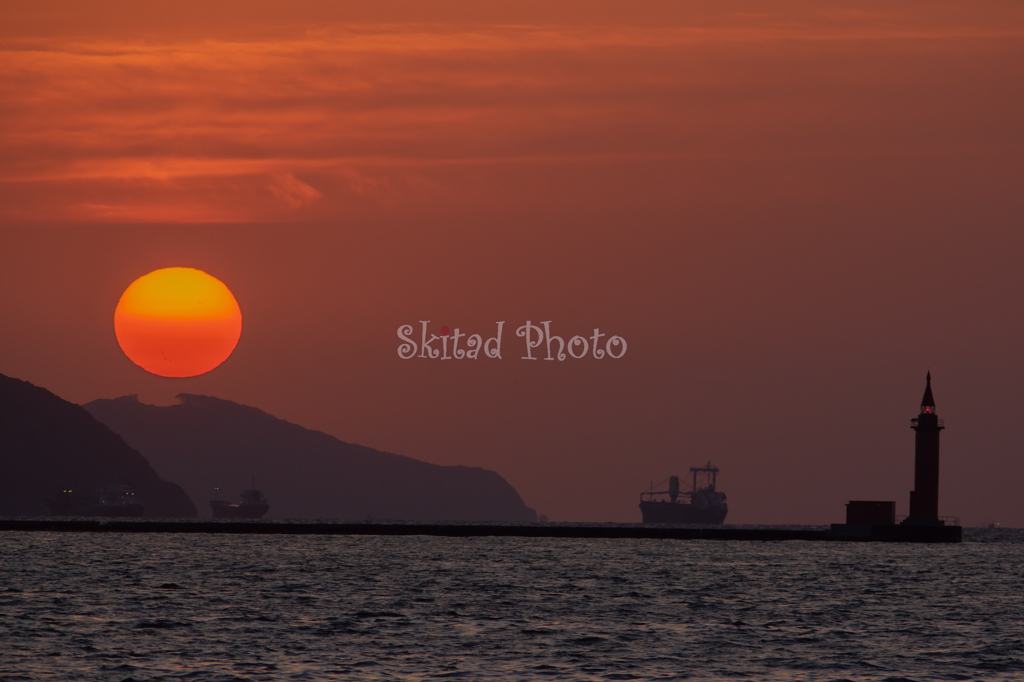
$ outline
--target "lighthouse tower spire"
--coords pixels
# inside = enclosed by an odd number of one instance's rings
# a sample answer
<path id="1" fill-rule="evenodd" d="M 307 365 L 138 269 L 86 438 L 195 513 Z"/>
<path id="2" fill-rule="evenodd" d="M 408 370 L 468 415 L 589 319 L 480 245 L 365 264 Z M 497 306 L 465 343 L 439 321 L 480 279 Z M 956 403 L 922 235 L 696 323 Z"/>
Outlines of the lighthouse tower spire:
<path id="1" fill-rule="evenodd" d="M 926 385 L 918 417 L 911 420 L 911 427 L 915 432 L 915 485 L 910 494 L 910 513 L 906 523 L 917 524 L 938 524 L 939 448 L 939 436 L 944 427 L 944 422 L 937 418 L 931 384 L 930 370 L 926 377 Z"/>
<path id="2" fill-rule="evenodd" d="M 930 371 L 926 375 L 926 388 L 921 403 L 922 413 L 929 412 L 934 412 L 935 404 L 932 393 Z"/>

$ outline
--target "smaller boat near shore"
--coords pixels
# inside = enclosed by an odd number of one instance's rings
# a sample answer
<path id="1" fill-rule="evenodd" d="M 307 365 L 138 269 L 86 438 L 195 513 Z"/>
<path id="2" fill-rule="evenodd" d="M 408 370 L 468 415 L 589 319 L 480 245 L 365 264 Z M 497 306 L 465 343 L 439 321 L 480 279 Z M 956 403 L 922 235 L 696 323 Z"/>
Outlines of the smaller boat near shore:
<path id="1" fill-rule="evenodd" d="M 142 517 L 144 513 L 144 506 L 136 497 L 131 487 L 126 485 L 112 485 L 101 488 L 98 504 L 94 508 L 94 516 L 127 518 L 132 517 Z"/>
<path id="2" fill-rule="evenodd" d="M 63 489 L 57 497 L 46 502 L 49 513 L 54 516 L 75 516 L 125 518 L 144 517 L 145 507 L 128 484 L 108 485 L 100 488 L 97 496 L 76 494 L 73 489 Z"/>
<path id="3" fill-rule="evenodd" d="M 263 517 L 269 509 L 269 503 L 259 490 L 251 489 L 241 492 L 241 502 L 233 504 L 222 500 L 211 500 L 210 504 L 213 518 L 244 519 L 258 519 Z"/>

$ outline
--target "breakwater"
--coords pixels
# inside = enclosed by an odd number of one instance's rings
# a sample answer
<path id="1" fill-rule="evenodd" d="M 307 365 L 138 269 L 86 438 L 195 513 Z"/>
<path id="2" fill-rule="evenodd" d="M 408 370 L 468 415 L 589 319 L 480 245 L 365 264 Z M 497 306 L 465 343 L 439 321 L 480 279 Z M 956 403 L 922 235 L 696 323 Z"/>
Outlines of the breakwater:
<path id="1" fill-rule="evenodd" d="M 296 535 L 358 535 L 405 536 L 575 538 L 773 541 L 792 541 L 961 542 L 963 530 L 958 526 L 851 526 L 835 524 L 829 529 L 715 526 L 687 527 L 599 524 L 488 524 L 299 522 L 111 519 L 48 519 L 0 519 L 0 531 L 116 533 L 170 533 Z"/>

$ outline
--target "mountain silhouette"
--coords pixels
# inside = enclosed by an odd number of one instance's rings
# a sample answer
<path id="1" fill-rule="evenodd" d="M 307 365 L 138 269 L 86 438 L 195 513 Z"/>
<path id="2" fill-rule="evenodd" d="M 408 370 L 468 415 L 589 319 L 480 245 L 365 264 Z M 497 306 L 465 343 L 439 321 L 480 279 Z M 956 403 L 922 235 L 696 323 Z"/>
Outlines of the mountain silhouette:
<path id="1" fill-rule="evenodd" d="M 298 426 L 249 406 L 203 395 L 179 394 L 177 405 L 157 406 L 143 404 L 134 396 L 96 400 L 83 407 L 145 454 L 161 475 L 182 485 L 205 517 L 210 515 L 209 501 L 216 496 L 237 503 L 240 491 L 253 487 L 261 490 L 271 504 L 267 518 L 382 520 L 534 522 L 537 514 L 526 506 L 514 488 L 495 472 L 480 468 L 436 465 L 342 441 L 330 435 Z"/>
<path id="2" fill-rule="evenodd" d="M 162 479 L 140 453 L 128 446 L 120 436 L 98 421 L 82 407 L 62 399 L 44 388 L 0 374 L 0 516 L 44 516 L 48 514 L 46 500 L 58 497 L 61 490 L 70 490 L 83 499 L 95 499 L 101 486 L 129 484 L 150 517 L 196 517 L 196 509 L 181 487 Z"/>

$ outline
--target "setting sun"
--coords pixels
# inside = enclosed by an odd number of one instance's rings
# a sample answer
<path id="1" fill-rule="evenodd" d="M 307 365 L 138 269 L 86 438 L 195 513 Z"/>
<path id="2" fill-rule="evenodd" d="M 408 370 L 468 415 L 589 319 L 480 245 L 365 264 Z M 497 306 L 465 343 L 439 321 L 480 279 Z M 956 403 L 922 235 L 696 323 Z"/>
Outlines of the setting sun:
<path id="1" fill-rule="evenodd" d="M 231 355 L 240 337 L 242 320 L 239 306 L 229 289 L 219 280 L 197 269 L 175 267 L 154 271 L 134 281 L 123 294 L 115 311 L 115 331 L 119 345 L 127 357 L 148 372 L 166 377 L 190 377 L 212 371 Z"/>

